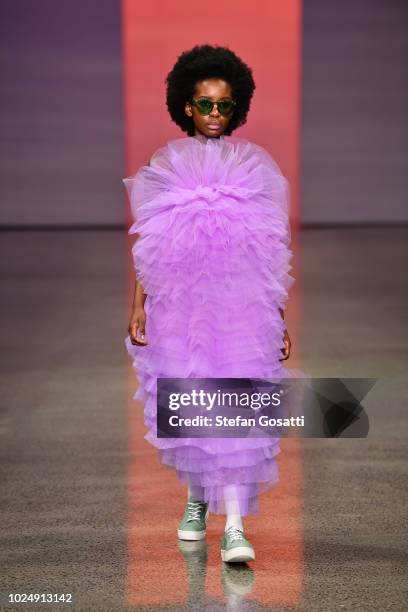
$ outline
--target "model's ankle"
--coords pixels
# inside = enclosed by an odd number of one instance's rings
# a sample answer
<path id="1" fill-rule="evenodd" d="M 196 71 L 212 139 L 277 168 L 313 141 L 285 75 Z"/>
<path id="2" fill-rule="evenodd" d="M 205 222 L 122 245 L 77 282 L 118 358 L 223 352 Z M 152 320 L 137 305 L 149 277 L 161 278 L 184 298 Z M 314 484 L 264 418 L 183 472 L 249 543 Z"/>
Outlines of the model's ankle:
<path id="1" fill-rule="evenodd" d="M 231 527 L 234 527 L 239 530 L 244 531 L 244 529 L 242 519 L 240 515 L 227 515 L 227 518 L 225 526 L 225 531 Z"/>

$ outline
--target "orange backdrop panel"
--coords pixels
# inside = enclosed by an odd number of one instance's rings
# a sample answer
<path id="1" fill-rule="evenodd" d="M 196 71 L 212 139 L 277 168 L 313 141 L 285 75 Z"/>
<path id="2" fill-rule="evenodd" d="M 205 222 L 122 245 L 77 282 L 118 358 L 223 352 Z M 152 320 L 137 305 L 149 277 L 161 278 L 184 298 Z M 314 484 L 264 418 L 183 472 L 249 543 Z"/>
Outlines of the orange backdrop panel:
<path id="1" fill-rule="evenodd" d="M 246 125 L 233 133 L 265 146 L 280 165 L 291 186 L 292 246 L 296 256 L 296 241 L 298 213 L 300 93 L 301 0 L 219 0 L 214 4 L 193 2 L 157 0 L 141 3 L 134 0 L 122 0 L 124 111 L 125 121 L 126 175 L 133 173 L 142 165 L 147 163 L 154 150 L 172 138 L 187 136 L 170 119 L 165 102 L 165 79 L 181 51 L 206 43 L 227 46 L 241 57 L 253 70 L 256 89 Z M 185 502 L 185 491 L 178 483 L 175 474 L 159 464 L 155 450 L 143 440 L 143 407 L 131 400 L 129 407 L 130 444 L 132 461 L 129 467 L 129 554 L 127 599 L 130 604 L 149 605 L 181 604 L 187 597 L 187 576 L 185 562 L 177 548 L 176 527 Z M 256 575 L 255 587 L 250 596 L 260 602 L 278 605 L 297 604 L 301 595 L 303 572 L 303 552 L 301 526 L 301 476 L 300 455 L 297 440 L 282 440 L 282 452 L 279 457 L 281 481 L 261 501 L 263 514 L 245 521 L 258 553 L 253 569 Z M 220 578 L 219 536 L 223 528 L 223 516 L 211 516 L 208 535 L 209 551 L 206 586 L 207 596 L 223 600 Z M 290 303 L 291 314 L 298 308 L 296 285 Z M 133 287 L 134 274 L 129 268 L 129 295 Z M 130 376 L 130 387 L 134 392 L 136 383 L 133 370 Z M 259 531 L 269 524 L 265 545 L 265 536 Z M 294 344 L 294 326 L 291 322 L 291 339 Z M 295 255 L 292 272 L 297 278 Z M 130 210 L 127 203 L 127 220 L 130 224 Z M 292 359 L 287 367 L 297 367 Z"/>
<path id="2" fill-rule="evenodd" d="M 169 139 L 187 135 L 170 120 L 165 103 L 165 78 L 181 52 L 197 44 L 209 43 L 227 46 L 241 57 L 253 70 L 256 88 L 247 123 L 234 134 L 248 138 L 266 147 L 276 159 L 290 182 L 292 191 L 292 217 L 297 218 L 298 202 L 298 166 L 300 99 L 300 38 L 301 4 L 299 0 L 252 0 L 219 0 L 213 5 L 183 0 L 152 0 L 142 4 L 134 0 L 122 0 L 125 137 L 127 172 L 133 172 L 141 165 L 146 163 L 154 150 Z"/>

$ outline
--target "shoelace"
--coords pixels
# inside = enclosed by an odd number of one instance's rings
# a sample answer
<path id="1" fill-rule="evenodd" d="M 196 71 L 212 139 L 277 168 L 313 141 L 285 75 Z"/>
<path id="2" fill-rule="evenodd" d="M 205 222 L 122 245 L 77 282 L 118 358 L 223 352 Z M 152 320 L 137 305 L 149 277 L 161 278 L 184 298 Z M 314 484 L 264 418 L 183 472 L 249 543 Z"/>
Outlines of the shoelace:
<path id="1" fill-rule="evenodd" d="M 226 532 L 229 536 L 232 542 L 238 539 L 243 539 L 244 535 L 242 531 L 237 528 L 233 526 L 230 526 L 226 531 Z"/>
<path id="2" fill-rule="evenodd" d="M 187 521 L 195 520 L 199 520 L 200 518 L 200 514 L 203 507 L 203 504 L 200 502 L 188 502 L 187 507 Z"/>

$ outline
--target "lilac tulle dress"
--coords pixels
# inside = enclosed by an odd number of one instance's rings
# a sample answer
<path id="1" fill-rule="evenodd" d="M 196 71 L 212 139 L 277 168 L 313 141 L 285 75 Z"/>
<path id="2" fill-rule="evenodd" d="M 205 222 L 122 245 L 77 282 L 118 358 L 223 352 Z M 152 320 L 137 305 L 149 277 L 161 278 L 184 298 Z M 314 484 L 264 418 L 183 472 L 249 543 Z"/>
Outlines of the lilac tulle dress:
<path id="1" fill-rule="evenodd" d="M 195 498 L 208 501 L 210 512 L 225 513 L 226 485 L 232 485 L 242 516 L 259 511 L 259 495 L 279 480 L 276 456 L 280 451 L 279 438 L 264 437 L 242 438 L 158 438 L 156 420 L 156 377 L 271 378 L 289 376 L 281 360 L 285 325 L 277 308 L 283 308 L 294 279 L 289 274 L 291 267 L 288 184 L 275 161 L 265 149 L 241 137 L 227 136 L 212 139 L 201 135 L 172 140 L 153 154 L 149 165 L 140 167 L 136 174 L 123 179 L 130 199 L 134 222 L 128 234 L 140 234 L 132 250 L 137 280 L 141 283 L 147 296 L 145 303 L 147 347 L 133 345 L 128 335 L 124 341 L 140 383 L 134 399 L 143 401 L 145 421 L 148 431 L 145 438 L 158 449 L 160 459 L 167 466 L 175 469 L 181 482 L 190 485 Z"/>

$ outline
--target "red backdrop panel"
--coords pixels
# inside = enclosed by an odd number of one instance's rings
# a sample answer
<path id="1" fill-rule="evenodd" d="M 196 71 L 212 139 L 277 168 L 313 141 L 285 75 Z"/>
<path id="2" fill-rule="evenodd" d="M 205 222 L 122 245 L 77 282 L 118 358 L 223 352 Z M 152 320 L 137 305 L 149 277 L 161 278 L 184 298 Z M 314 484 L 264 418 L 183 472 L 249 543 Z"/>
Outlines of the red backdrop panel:
<path id="1" fill-rule="evenodd" d="M 294 257 L 292 274 L 297 278 L 296 263 L 298 207 L 300 97 L 301 0 L 218 0 L 213 6 L 179 0 L 175 2 L 155 0 L 143 4 L 132 0 L 122 0 L 124 98 L 126 163 L 125 174 L 134 173 L 140 165 L 146 164 L 154 150 L 170 139 L 186 135 L 170 119 L 165 103 L 165 78 L 181 52 L 198 44 L 206 43 L 227 46 L 241 57 L 253 70 L 256 87 L 247 124 L 233 133 L 263 145 L 275 158 L 291 185 L 291 214 Z M 132 462 L 129 467 L 129 558 L 127 599 L 130 604 L 160 605 L 185 602 L 187 590 L 187 574 L 184 560 L 177 548 L 176 529 L 185 501 L 185 493 L 173 473 L 159 464 L 155 451 L 143 439 L 143 407 L 131 400 L 129 408 L 130 439 Z M 263 603 L 294 606 L 300 599 L 303 575 L 303 552 L 301 526 L 301 470 L 297 440 L 283 440 L 279 459 L 281 480 L 270 493 L 262 498 L 262 515 L 245 520 L 245 524 L 257 551 L 257 561 L 252 565 L 256 578 L 251 597 Z M 209 551 L 206 586 L 206 596 L 224 599 L 220 576 L 219 538 L 223 529 L 223 516 L 212 516 L 208 532 Z M 296 285 L 290 299 L 290 336 L 295 344 L 295 323 L 298 306 Z M 134 282 L 133 269 L 129 269 L 129 293 Z M 135 390 L 135 378 L 132 370 L 129 385 Z M 297 367 L 292 358 L 288 367 Z M 131 221 L 129 206 L 126 218 Z"/>

